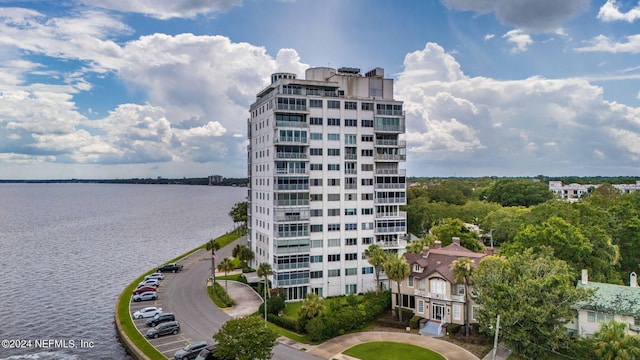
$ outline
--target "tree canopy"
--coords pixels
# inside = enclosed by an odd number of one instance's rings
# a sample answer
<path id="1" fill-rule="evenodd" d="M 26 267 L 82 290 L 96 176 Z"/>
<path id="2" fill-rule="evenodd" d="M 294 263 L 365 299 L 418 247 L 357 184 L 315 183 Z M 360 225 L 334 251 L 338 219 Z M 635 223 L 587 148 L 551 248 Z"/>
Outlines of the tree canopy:
<path id="1" fill-rule="evenodd" d="M 555 259 L 548 250 L 535 253 L 530 249 L 506 258 L 491 256 L 484 258 L 480 263 L 473 276 L 475 301 L 482 306 L 477 310 L 476 317 L 482 331 L 493 334 L 494 329 L 488 327 L 496 323 L 496 317 L 500 314 L 500 337 L 509 348 L 528 358 L 541 359 L 550 351 L 556 350 L 561 346 L 566 332 L 565 323 L 574 317 L 572 305 L 587 298 L 590 294 L 585 290 L 576 288 L 573 275 L 565 261 Z"/>
<path id="2" fill-rule="evenodd" d="M 217 347 L 214 353 L 218 359 L 229 360 L 265 360 L 269 359 L 273 356 L 272 349 L 276 345 L 278 334 L 263 325 L 261 320 L 258 317 L 252 316 L 228 320 L 222 327 L 213 337 L 217 342 Z"/>
<path id="3" fill-rule="evenodd" d="M 493 185 L 486 189 L 486 192 L 482 195 L 487 201 L 499 203 L 503 206 L 523 206 L 527 207 L 543 203 L 553 198 L 553 193 L 550 191 L 547 183 L 537 182 L 527 179 L 505 179 L 496 181 Z"/>

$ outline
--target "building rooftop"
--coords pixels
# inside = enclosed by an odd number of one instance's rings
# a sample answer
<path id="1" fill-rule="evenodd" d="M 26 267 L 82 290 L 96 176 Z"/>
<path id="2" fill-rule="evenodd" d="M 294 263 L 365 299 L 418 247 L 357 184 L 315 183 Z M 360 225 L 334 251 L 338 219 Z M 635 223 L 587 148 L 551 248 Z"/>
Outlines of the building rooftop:
<path id="1" fill-rule="evenodd" d="M 578 308 L 636 317 L 640 317 L 640 287 L 637 287 L 637 282 L 634 282 L 635 278 L 635 272 L 631 276 L 631 286 L 585 281 L 585 277 L 583 272 L 583 280 L 577 282 L 577 288 L 582 288 L 594 290 L 594 294 L 591 299 L 578 304 Z"/>

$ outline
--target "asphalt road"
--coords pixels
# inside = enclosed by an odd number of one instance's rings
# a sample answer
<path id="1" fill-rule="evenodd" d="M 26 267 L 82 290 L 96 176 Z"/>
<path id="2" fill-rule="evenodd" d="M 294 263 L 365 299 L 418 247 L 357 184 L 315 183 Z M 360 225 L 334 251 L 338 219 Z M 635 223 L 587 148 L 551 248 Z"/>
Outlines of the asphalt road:
<path id="1" fill-rule="evenodd" d="M 222 326 L 231 317 L 217 307 L 210 299 L 207 293 L 206 284 L 211 272 L 211 261 L 209 253 L 204 251 L 200 251 L 191 255 L 179 263 L 185 266 L 181 272 L 165 274 L 165 278 L 159 288 L 159 299 L 153 302 L 131 303 L 131 312 L 146 306 L 155 306 L 162 307 L 163 312 L 173 312 L 181 327 L 180 333 L 176 335 L 171 335 L 149 340 L 155 347 L 169 358 L 179 349 L 191 342 L 202 340 L 213 343 L 212 337 Z M 279 343 L 273 350 L 274 354 L 273 359 L 280 360 L 316 360 L 320 358 Z M 217 251 L 218 262 L 226 257 L 231 257 L 232 249 L 238 244 L 246 245 L 246 237 L 243 237 Z M 148 329 L 144 323 L 147 320 L 135 320 L 136 324 L 144 335 Z"/>

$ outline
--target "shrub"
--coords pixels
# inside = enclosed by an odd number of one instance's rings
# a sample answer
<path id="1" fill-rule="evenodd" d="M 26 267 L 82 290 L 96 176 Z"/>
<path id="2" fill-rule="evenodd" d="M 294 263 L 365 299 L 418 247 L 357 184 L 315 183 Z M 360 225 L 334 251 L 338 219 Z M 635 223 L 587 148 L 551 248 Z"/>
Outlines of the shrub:
<path id="1" fill-rule="evenodd" d="M 267 299 L 267 313 L 276 315 L 280 312 L 285 308 L 285 302 L 283 298 L 278 296 Z M 262 314 L 264 313 L 264 302 L 260 305 L 259 309 L 259 313 Z"/>
<path id="2" fill-rule="evenodd" d="M 449 336 L 453 337 L 459 333 L 461 332 L 462 326 L 458 324 L 450 323 L 449 325 L 448 323 L 446 330 Z"/>
<path id="3" fill-rule="evenodd" d="M 291 331 L 296 332 L 297 330 L 297 321 L 287 316 L 280 316 L 272 314 L 268 314 L 267 317 L 268 321 L 278 326 L 288 330 Z"/>
<path id="4" fill-rule="evenodd" d="M 414 316 L 414 312 L 412 310 L 408 309 L 401 309 L 402 315 L 403 323 L 409 324 L 410 319 Z M 397 317 L 399 321 L 399 318 L 396 314 L 396 319 Z"/>
<path id="5" fill-rule="evenodd" d="M 418 329 L 419 327 L 419 323 L 422 318 L 422 317 L 416 315 L 411 318 L 409 322 L 409 327 L 410 325 L 411 329 Z"/>
<path id="6" fill-rule="evenodd" d="M 214 296 L 216 296 L 225 307 L 230 307 L 233 305 L 233 301 L 228 295 L 224 289 L 220 284 L 216 282 L 214 285 Z"/>
<path id="7" fill-rule="evenodd" d="M 237 281 L 242 283 L 247 284 L 247 279 L 245 275 L 243 274 L 242 274 L 238 276 Z"/>

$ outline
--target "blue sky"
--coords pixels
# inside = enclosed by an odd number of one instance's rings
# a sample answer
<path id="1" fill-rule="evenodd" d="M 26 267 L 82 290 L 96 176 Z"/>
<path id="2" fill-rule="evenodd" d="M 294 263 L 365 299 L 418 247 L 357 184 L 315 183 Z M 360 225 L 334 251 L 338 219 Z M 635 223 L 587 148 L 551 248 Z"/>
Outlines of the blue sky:
<path id="1" fill-rule="evenodd" d="M 302 78 L 308 66 L 356 67 L 366 71 L 380 66 L 395 82 L 395 98 L 405 102 L 408 176 L 485 176 L 640 175 L 640 2 L 616 0 L 430 0 L 426 1 L 316 0 L 132 0 L 0 1 L 0 179 L 44 179 L 165 177 L 246 176 L 246 118 L 256 93 L 267 85 L 271 72 L 295 72 Z"/>

